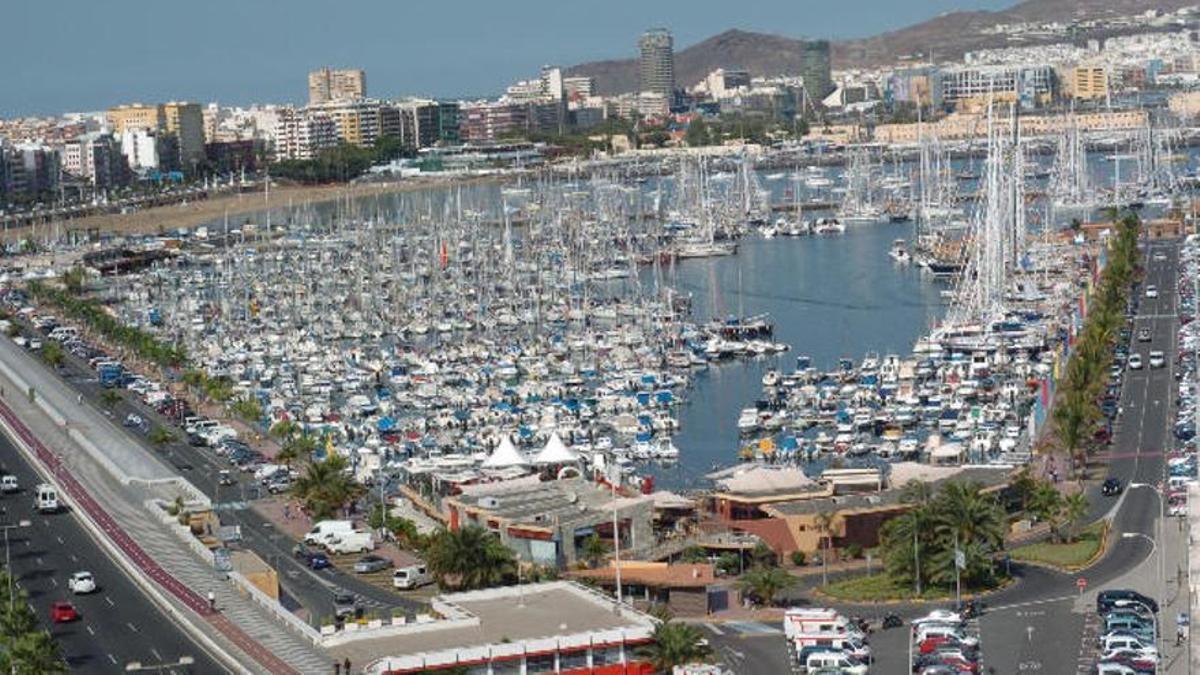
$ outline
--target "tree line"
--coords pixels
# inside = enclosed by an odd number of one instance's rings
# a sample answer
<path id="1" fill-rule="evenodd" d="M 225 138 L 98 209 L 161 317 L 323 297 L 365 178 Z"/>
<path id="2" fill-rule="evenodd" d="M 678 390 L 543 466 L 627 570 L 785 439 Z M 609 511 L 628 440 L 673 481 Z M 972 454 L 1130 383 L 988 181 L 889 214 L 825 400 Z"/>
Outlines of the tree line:
<path id="1" fill-rule="evenodd" d="M 1140 221 L 1137 215 L 1129 212 L 1121 215 L 1110 209 L 1108 216 L 1114 224 L 1114 233 L 1109 237 L 1108 258 L 1099 283 L 1092 295 L 1085 324 L 1079 335 L 1053 404 L 1054 435 L 1062 451 L 1070 457 L 1073 473 L 1080 478 L 1086 465 L 1087 442 L 1102 417 L 1101 403 L 1108 381 L 1108 371 L 1130 299 L 1131 285 L 1139 274 L 1137 242 L 1140 230 Z"/>

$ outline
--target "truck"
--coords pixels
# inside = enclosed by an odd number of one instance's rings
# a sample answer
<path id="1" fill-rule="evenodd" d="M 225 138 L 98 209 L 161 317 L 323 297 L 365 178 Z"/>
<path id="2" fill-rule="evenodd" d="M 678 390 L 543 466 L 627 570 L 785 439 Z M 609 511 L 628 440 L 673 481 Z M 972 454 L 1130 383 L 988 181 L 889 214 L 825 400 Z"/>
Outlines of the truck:
<path id="1" fill-rule="evenodd" d="M 365 553 L 374 549 L 375 543 L 371 532 L 361 531 L 340 531 L 332 534 L 324 540 L 324 545 L 329 552 L 335 554 Z"/>
<path id="2" fill-rule="evenodd" d="M 51 485 L 43 483 L 38 485 L 35 490 L 34 505 L 35 510 L 41 513 L 54 513 L 58 511 L 60 506 L 56 489 Z"/>
<path id="3" fill-rule="evenodd" d="M 336 534 L 354 532 L 354 527 L 353 522 L 348 520 L 325 520 L 315 523 L 313 528 L 304 537 L 304 542 L 310 544 L 324 545 L 327 540 Z"/>
<path id="4" fill-rule="evenodd" d="M 865 637 L 862 631 L 847 618 L 832 609 L 816 608 L 792 608 L 785 611 L 784 623 L 785 635 L 790 639 L 798 635 L 814 634 L 825 635 L 838 635 L 860 639 Z"/>

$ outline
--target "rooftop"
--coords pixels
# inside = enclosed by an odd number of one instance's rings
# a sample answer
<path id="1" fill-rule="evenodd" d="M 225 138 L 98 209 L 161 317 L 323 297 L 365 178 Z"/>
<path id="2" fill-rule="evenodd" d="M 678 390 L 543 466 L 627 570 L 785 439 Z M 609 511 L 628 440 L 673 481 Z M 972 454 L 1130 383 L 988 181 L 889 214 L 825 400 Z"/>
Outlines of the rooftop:
<path id="1" fill-rule="evenodd" d="M 823 511 L 832 511 L 869 510 L 892 506 L 899 504 L 902 485 L 895 485 L 892 489 L 876 492 L 859 494 L 841 495 L 834 497 L 773 503 L 763 509 L 771 515 L 778 517 L 819 513 Z M 995 488 L 1006 483 L 1011 469 L 1007 467 L 968 466 L 949 474 L 944 473 L 933 480 L 925 481 L 935 485 L 947 480 L 952 480 L 968 482 L 980 482 L 985 488 Z"/>
<path id="2" fill-rule="evenodd" d="M 457 496 L 454 500 L 466 507 L 477 509 L 493 517 L 504 519 L 516 524 L 547 527 L 555 523 L 593 520 L 599 515 L 611 512 L 613 508 L 624 509 L 653 501 L 647 496 L 618 497 L 614 505 L 610 490 L 580 478 L 540 482 L 524 480 L 505 481 L 491 484 L 485 494 L 475 491 Z"/>
<path id="3" fill-rule="evenodd" d="M 357 662 L 388 660 L 395 669 L 450 664 L 460 661 L 484 659 L 502 652 L 506 655 L 521 654 L 524 650 L 542 652 L 568 646 L 586 647 L 594 643 L 618 643 L 627 640 L 645 640 L 653 630 L 655 621 L 646 614 L 624 607 L 617 614 L 610 599 L 573 582 L 558 581 L 547 583 L 505 587 L 439 596 L 433 599 L 434 608 L 442 607 L 461 617 L 457 620 L 410 626 L 406 633 L 359 640 L 330 650 L 338 658 L 348 657 Z"/>

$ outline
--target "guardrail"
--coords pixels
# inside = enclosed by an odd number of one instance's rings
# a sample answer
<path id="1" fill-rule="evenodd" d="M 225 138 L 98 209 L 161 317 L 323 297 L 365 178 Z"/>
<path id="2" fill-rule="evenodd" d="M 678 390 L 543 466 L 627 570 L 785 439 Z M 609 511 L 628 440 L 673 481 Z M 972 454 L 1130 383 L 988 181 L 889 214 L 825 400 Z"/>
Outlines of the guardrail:
<path id="1" fill-rule="evenodd" d="M 0 420 L 33 455 L 73 504 L 82 510 L 107 539 L 113 544 L 143 573 L 188 608 L 211 623 L 223 636 L 272 673 L 299 674 L 295 669 L 254 640 L 238 626 L 211 607 L 206 599 L 166 571 L 132 539 L 83 487 L 71 473 L 61 458 L 44 445 L 15 414 L 7 404 L 0 402 Z"/>

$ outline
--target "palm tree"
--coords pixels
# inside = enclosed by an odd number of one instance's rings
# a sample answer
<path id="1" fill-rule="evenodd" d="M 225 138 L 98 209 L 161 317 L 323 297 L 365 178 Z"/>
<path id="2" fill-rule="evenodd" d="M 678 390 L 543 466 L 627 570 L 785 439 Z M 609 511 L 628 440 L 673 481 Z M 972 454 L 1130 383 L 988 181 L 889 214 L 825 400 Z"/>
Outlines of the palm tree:
<path id="1" fill-rule="evenodd" d="M 459 590 L 471 590 L 499 585 L 516 573 L 515 555 L 492 533 L 477 525 L 472 524 L 455 530 L 441 530 L 431 536 L 425 548 L 424 553 L 429 570 L 441 587 Z"/>
<path id="2" fill-rule="evenodd" d="M 361 495 L 365 489 L 346 473 L 348 462 L 342 455 L 332 454 L 324 461 L 311 463 L 292 487 L 292 494 L 300 500 L 314 520 L 320 520 L 332 517 L 348 503 Z"/>
<path id="3" fill-rule="evenodd" d="M 638 650 L 640 656 L 650 662 L 656 673 L 670 673 L 678 666 L 705 661 L 711 657 L 712 650 L 700 633 L 699 629 L 691 625 L 672 621 L 664 621 L 656 626 L 653 636 L 653 641 Z"/>
<path id="4" fill-rule="evenodd" d="M 756 566 L 744 574 L 737 584 L 743 592 L 752 596 L 769 606 L 774 605 L 778 594 L 794 585 L 796 581 L 795 577 L 779 567 Z"/>
<path id="5" fill-rule="evenodd" d="M 1062 515 L 1065 525 L 1067 543 L 1073 543 L 1078 524 L 1086 518 L 1089 508 L 1089 501 L 1084 493 L 1080 491 L 1069 495 L 1062 501 Z"/>
<path id="6" fill-rule="evenodd" d="M 1028 510 L 1040 520 L 1047 521 L 1052 523 L 1062 509 L 1062 495 L 1052 484 L 1046 481 L 1038 481 L 1030 497 Z"/>
<path id="7" fill-rule="evenodd" d="M 834 523 L 838 517 L 837 514 L 829 511 L 823 511 L 816 514 L 814 523 L 821 536 L 822 541 L 824 545 L 822 559 L 822 563 L 823 567 L 822 572 L 822 585 L 827 587 L 828 583 L 827 570 L 828 572 L 828 560 Z"/>
<path id="8" fill-rule="evenodd" d="M 609 554 L 609 546 L 594 533 L 584 540 L 582 550 L 582 559 L 587 562 L 589 567 L 594 568 Z"/>
<path id="9" fill-rule="evenodd" d="M 934 495 L 934 490 L 930 483 L 916 479 L 911 479 L 902 487 L 900 495 L 900 501 L 904 503 L 925 506 L 931 501 Z"/>
<path id="10" fill-rule="evenodd" d="M 969 581 L 981 581 L 990 574 L 992 553 L 1002 550 L 1005 525 L 1003 510 L 993 496 L 981 494 L 981 484 L 954 481 L 944 484 L 931 506 L 932 512 L 932 530 L 938 541 L 938 552 L 934 561 L 934 569 L 941 582 L 954 578 L 954 550 L 956 545 L 966 556 L 967 568 L 963 575 Z"/>

